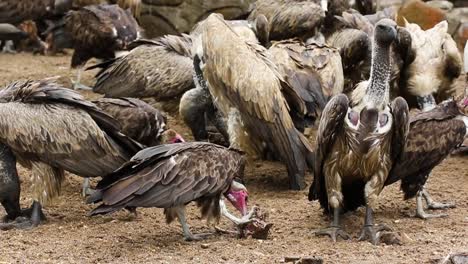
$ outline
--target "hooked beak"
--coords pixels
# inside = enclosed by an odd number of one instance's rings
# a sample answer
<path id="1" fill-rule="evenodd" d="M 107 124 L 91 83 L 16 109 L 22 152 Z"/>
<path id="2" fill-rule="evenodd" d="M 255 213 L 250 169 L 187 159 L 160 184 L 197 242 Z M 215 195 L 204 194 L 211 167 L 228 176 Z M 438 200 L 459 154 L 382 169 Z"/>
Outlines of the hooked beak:
<path id="1" fill-rule="evenodd" d="M 248 194 L 245 190 L 241 190 L 237 191 L 230 190 L 227 194 L 226 197 L 231 203 L 242 215 L 243 216 L 247 215 L 247 200 Z"/>
<path id="2" fill-rule="evenodd" d="M 172 140 L 171 138 L 171 143 L 178 143 L 185 142 L 185 141 L 182 137 L 181 135 L 177 134 L 176 135 Z"/>
<path id="3" fill-rule="evenodd" d="M 321 0 L 321 2 L 320 2 L 322 10 L 326 12 L 328 11 L 328 0 Z"/>

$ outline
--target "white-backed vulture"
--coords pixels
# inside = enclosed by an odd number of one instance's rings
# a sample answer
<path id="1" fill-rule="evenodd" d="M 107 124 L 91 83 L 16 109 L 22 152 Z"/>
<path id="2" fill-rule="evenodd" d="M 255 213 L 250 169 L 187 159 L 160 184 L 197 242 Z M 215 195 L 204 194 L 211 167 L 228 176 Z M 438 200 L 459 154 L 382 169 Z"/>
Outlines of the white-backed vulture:
<path id="1" fill-rule="evenodd" d="M 431 107 L 436 103 L 431 101 L 433 94 L 437 102 L 447 99 L 455 95 L 454 81 L 458 78 L 461 73 L 462 67 L 462 59 L 456 44 L 452 37 L 447 33 L 448 25 L 447 21 L 442 21 L 432 28 L 425 31 L 421 29 L 419 25 L 405 22 L 405 27 L 410 34 L 412 39 L 412 49 L 416 51 L 416 56 L 413 62 L 407 68 L 403 82 L 400 89 L 412 95 L 417 96 L 417 102 L 420 109 Z"/>
<path id="2" fill-rule="evenodd" d="M 304 41 L 309 38 L 314 36 L 322 24 L 325 17 L 325 11 L 318 5 L 311 1 L 283 0 L 259 0 L 254 3 L 253 9 L 248 19 L 251 20 L 255 20 L 260 15 L 264 15 L 268 21 L 269 37 L 272 40 L 282 40 L 296 37 L 300 38 Z"/>
<path id="3" fill-rule="evenodd" d="M 404 199 L 409 199 L 417 196 L 417 207 L 416 216 L 424 219 L 434 217 L 447 216 L 444 214 L 434 215 L 425 213 L 423 209 L 422 198 L 426 200 L 429 209 L 440 209 L 454 207 L 454 204 L 442 204 L 433 201 L 424 187 L 433 168 L 439 164 L 458 146 L 462 143 L 467 132 L 463 118 L 467 118 L 467 102 L 460 102 L 459 106 L 455 100 L 448 100 L 443 102 L 431 110 L 426 112 L 421 112 L 410 118 L 410 129 L 405 146 L 405 149 L 401 156 L 396 160 L 390 172 L 385 184 L 388 185 L 401 180 L 401 189 L 404 193 Z"/>
<path id="4" fill-rule="evenodd" d="M 314 180 L 309 193 L 309 200 L 319 200 L 322 207 L 326 213 L 333 209 L 333 221 L 330 227 L 315 233 L 319 235 L 328 235 L 335 241 L 338 236 L 348 239 L 349 235 L 342 230 L 339 221 L 340 213 L 355 209 L 361 205 L 366 205 L 366 217 L 360 240 L 368 239 L 374 244 L 378 244 L 380 231 L 388 228 L 384 226 L 374 225 L 373 212 L 379 195 L 383 188 L 392 165 L 404 150 L 408 126 L 409 111 L 407 103 L 400 97 L 396 98 L 389 106 L 390 89 L 389 82 L 391 75 L 391 45 L 397 38 L 397 27 L 395 21 L 384 19 L 377 23 L 374 33 L 371 73 L 363 102 L 359 107 L 350 107 L 348 98 L 342 94 L 332 98 L 323 111 L 318 130 L 314 169 Z"/>
<path id="5" fill-rule="evenodd" d="M 186 204 L 195 201 L 201 209 L 202 217 L 217 221 L 222 214 L 237 224 L 249 222 L 253 211 L 247 214 L 247 191 L 245 187 L 240 181 L 243 177 L 245 161 L 240 152 L 214 144 L 199 142 L 186 142 L 152 147 L 140 151 L 127 163 L 118 170 L 104 178 L 98 185 L 98 191 L 88 199 L 89 203 L 103 202 L 89 214 L 91 215 L 104 214 L 113 212 L 124 208 L 147 207 L 154 207 L 163 208 L 167 223 L 171 223 L 177 217 L 182 226 L 185 240 L 198 240 L 203 238 L 203 234 L 192 234 L 186 222 L 185 209 Z M 244 217 L 240 220 L 227 212 L 223 197 L 227 198 Z"/>
<path id="6" fill-rule="evenodd" d="M 35 20 L 58 14 L 62 14 L 71 8 L 72 0 L 22 0 L 0 0 L 0 23 L 18 24 L 26 20 Z"/>
<path id="7" fill-rule="evenodd" d="M 117 5 L 109 5 L 103 4 L 99 5 L 87 6 L 75 11 L 69 11 L 65 18 L 65 27 L 72 37 L 74 45 L 74 51 L 71 62 L 71 68 L 79 68 L 78 72 L 78 76 L 74 86 L 75 88 L 82 87 L 79 83 L 82 69 L 88 60 L 94 57 L 99 59 L 108 60 L 115 57 L 116 52 L 127 49 L 128 45 L 139 37 L 139 26 L 129 10 L 124 10 Z"/>
<path id="8" fill-rule="evenodd" d="M 304 132 L 304 128 L 313 126 L 316 120 L 318 120 L 321 112 L 325 106 L 326 102 L 334 95 L 342 93 L 343 89 L 343 74 L 340 54 L 337 49 L 332 48 L 324 44 L 313 43 L 305 44 L 301 41 L 296 39 L 291 39 L 273 43 L 269 50 L 272 60 L 278 67 L 279 71 L 288 83 L 296 92 L 306 104 L 307 110 L 306 117 L 298 116 L 296 112 L 292 108 L 290 112 L 297 129 Z"/>
<path id="9" fill-rule="evenodd" d="M 194 46 L 195 53 L 194 65 L 203 75 L 196 74 L 197 79 L 203 77 L 202 82 L 206 81 L 216 107 L 228 118 L 228 131 L 230 138 L 230 144 L 236 146 L 252 155 L 261 155 L 266 151 L 273 153 L 286 164 L 288 172 L 290 189 L 301 189 L 305 187 L 304 176 L 307 167 L 306 158 L 311 154 L 311 148 L 306 138 L 295 128 L 289 113 L 290 106 L 299 109 L 301 113 L 305 114 L 305 104 L 290 86 L 283 79 L 273 63 L 267 58 L 266 51 L 262 46 L 246 42 L 233 31 L 220 15 L 212 14 L 199 25 L 202 33 Z M 289 106 L 283 93 L 289 96 Z"/>
<path id="10" fill-rule="evenodd" d="M 146 146 L 153 146 L 161 144 L 161 137 L 166 128 L 167 117 L 158 110 L 141 100 L 133 98 L 99 98 L 99 99 L 91 101 L 106 113 L 116 119 L 120 124 L 122 133 L 142 144 Z"/>
<path id="11" fill-rule="evenodd" d="M 97 80 L 93 88 L 94 92 L 103 94 L 107 97 L 134 97 L 138 98 L 153 97 L 157 102 L 172 100 L 176 100 L 181 97 L 184 92 L 194 87 L 193 78 L 193 62 L 191 56 L 191 50 L 192 42 L 190 36 L 184 34 L 181 36 L 168 35 L 154 40 L 139 40 L 132 44 L 137 46 L 127 54 L 123 56 L 107 62 L 95 66 L 94 67 L 104 67 L 96 76 Z"/>
<path id="12" fill-rule="evenodd" d="M 94 177 L 103 176 L 115 170 L 132 157 L 142 146 L 121 133 L 118 122 L 103 112 L 93 104 L 74 91 L 62 87 L 49 78 L 38 81 L 23 81 L 13 82 L 0 92 L 0 142 L 10 147 L 19 162 L 25 167 L 32 170 L 33 206 L 33 215 L 32 224 L 37 225 L 40 221 L 40 203 L 48 201 L 59 194 L 65 170 L 83 177 Z"/>

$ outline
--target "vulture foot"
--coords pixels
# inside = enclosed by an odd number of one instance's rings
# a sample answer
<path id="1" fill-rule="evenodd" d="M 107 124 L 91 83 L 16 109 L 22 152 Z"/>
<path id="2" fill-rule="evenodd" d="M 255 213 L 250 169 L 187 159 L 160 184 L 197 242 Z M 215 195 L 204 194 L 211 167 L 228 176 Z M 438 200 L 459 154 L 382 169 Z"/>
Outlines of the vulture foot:
<path id="1" fill-rule="evenodd" d="M 198 241 L 203 240 L 212 235 L 213 235 L 213 233 L 209 233 L 191 234 L 192 233 L 184 235 L 184 240 L 187 241 Z"/>
<path id="2" fill-rule="evenodd" d="M 83 197 L 92 196 L 90 195 L 94 194 L 95 190 L 93 190 L 90 186 L 90 182 L 89 178 L 85 178 L 83 182 L 82 189 L 82 195 Z"/>
<path id="3" fill-rule="evenodd" d="M 358 239 L 360 241 L 369 240 L 373 245 L 377 245 L 379 242 L 380 237 L 380 233 L 383 231 L 392 231 L 390 230 L 392 229 L 385 225 L 364 225 L 364 226 Z"/>
<path id="4" fill-rule="evenodd" d="M 422 191 L 422 195 L 426 201 L 428 210 L 429 209 L 443 209 L 454 208 L 456 207 L 455 203 L 443 203 L 435 202 L 431 197 L 428 192 L 424 189 Z"/>
<path id="5" fill-rule="evenodd" d="M 92 88 L 88 86 L 82 84 L 76 81 L 72 81 L 74 80 L 70 81 L 72 82 L 72 86 L 73 90 L 90 90 L 88 91 L 92 90 Z"/>
<path id="6" fill-rule="evenodd" d="M 345 240 L 347 240 L 351 238 L 349 234 L 342 230 L 341 227 L 337 226 L 331 226 L 327 228 L 321 230 L 315 231 L 315 235 L 319 236 L 328 235 L 334 241 L 332 242 L 336 242 L 338 237 L 340 237 Z"/>
<path id="7" fill-rule="evenodd" d="M 30 229 L 34 227 L 31 220 L 28 217 L 20 216 L 13 221 L 0 223 L 0 230 L 22 229 Z"/>
<path id="8" fill-rule="evenodd" d="M 30 208 L 22 210 L 20 216 L 16 217 L 16 219 L 12 220 L 9 219 L 8 216 L 4 218 L 4 222 L 0 223 L 0 230 L 23 229 L 30 229 L 38 226 L 41 222 L 46 221 L 46 218 L 42 211 L 42 207 L 39 203 L 35 201 Z"/>

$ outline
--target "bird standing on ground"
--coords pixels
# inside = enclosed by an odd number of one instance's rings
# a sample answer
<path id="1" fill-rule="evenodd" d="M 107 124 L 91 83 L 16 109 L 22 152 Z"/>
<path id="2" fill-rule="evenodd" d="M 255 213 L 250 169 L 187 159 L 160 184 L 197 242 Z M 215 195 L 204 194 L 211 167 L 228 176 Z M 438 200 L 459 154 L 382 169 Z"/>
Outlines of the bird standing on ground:
<path id="1" fill-rule="evenodd" d="M 51 79 L 36 81 L 20 81 L 10 84 L 0 92 L 0 142 L 8 146 L 22 165 L 32 171 L 33 204 L 32 221 L 33 226 L 40 224 L 41 203 L 49 201 L 59 194 L 64 176 L 64 171 L 68 171 L 82 177 L 94 177 L 103 176 L 115 170 L 132 157 L 142 146 L 121 133 L 118 122 L 74 91 L 60 86 Z"/>
<path id="2" fill-rule="evenodd" d="M 89 89 L 80 84 L 82 69 L 88 60 L 94 57 L 99 59 L 108 60 L 116 57 L 116 52 L 127 49 L 128 45 L 139 37 L 139 26 L 129 10 L 124 10 L 117 5 L 109 5 L 104 4 L 100 5 L 87 6 L 75 11 L 71 11 L 66 15 L 65 22 L 65 26 L 67 30 L 71 35 L 74 45 L 74 52 L 72 56 L 71 68 L 79 68 L 77 79 L 74 83 L 74 88 L 80 88 Z"/>
<path id="3" fill-rule="evenodd" d="M 340 213 L 355 209 L 362 205 L 366 205 L 366 217 L 360 240 L 369 239 L 373 244 L 377 244 L 379 240 L 379 232 L 388 228 L 382 226 L 374 225 L 373 211 L 377 204 L 378 197 L 383 188 L 389 172 L 393 164 L 403 151 L 408 129 L 408 106 L 403 98 L 396 98 L 389 107 L 389 83 L 391 71 L 390 47 L 397 37 L 396 23 L 388 19 L 383 19 L 376 26 L 374 33 L 374 42 L 370 80 L 364 97 L 359 107 L 350 108 L 348 98 L 344 95 L 338 95 L 332 98 L 323 111 L 318 130 L 315 156 L 314 181 L 310 188 L 309 200 L 318 200 L 326 213 L 333 209 L 333 221 L 330 227 L 315 233 L 319 235 L 329 235 L 335 241 L 338 236 L 348 239 L 349 235 L 342 230 L 339 221 Z"/>
<path id="4" fill-rule="evenodd" d="M 202 32 L 194 45 L 195 54 L 194 62 L 195 72 L 202 72 L 201 76 L 197 74 L 201 82 L 206 82 L 214 103 L 227 119 L 230 142 L 252 155 L 262 156 L 266 151 L 271 152 L 286 164 L 289 178 L 289 187 L 297 190 L 305 187 L 304 176 L 312 149 L 307 140 L 295 127 L 289 113 L 290 106 L 305 114 L 305 104 L 296 93 L 283 79 L 273 63 L 269 60 L 263 47 L 247 42 L 240 38 L 218 14 L 212 14 L 199 25 Z M 288 102 L 283 94 L 290 96 Z"/>
<path id="5" fill-rule="evenodd" d="M 220 215 L 224 215 L 236 224 L 247 223 L 249 222 L 254 210 L 247 212 L 247 188 L 238 180 L 243 178 L 245 160 L 238 151 L 210 143 L 196 142 L 180 143 L 163 145 L 147 148 L 139 152 L 127 163 L 118 170 L 104 178 L 97 186 L 98 191 L 87 199 L 89 203 L 103 202 L 89 214 L 91 215 L 104 214 L 126 208 L 145 207 L 154 207 L 163 208 L 167 223 L 171 222 L 177 217 L 183 229 L 184 238 L 189 241 L 203 239 L 205 234 L 192 234 L 187 223 L 185 213 L 185 206 L 194 200 L 201 209 L 202 217 L 211 220 L 219 220 Z M 242 214 L 244 218 L 239 219 L 230 214 L 225 207 L 223 196 L 229 200 Z"/>

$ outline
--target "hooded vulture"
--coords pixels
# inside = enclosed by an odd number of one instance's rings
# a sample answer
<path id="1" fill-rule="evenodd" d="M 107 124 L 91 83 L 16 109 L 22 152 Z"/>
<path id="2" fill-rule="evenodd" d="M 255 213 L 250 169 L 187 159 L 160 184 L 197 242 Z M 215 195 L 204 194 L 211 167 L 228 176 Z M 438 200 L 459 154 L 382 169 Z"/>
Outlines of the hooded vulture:
<path id="1" fill-rule="evenodd" d="M 333 209 L 333 221 L 330 227 L 315 233 L 319 235 L 329 235 L 335 242 L 338 235 L 346 239 L 350 236 L 342 230 L 339 221 L 340 213 L 355 209 L 360 206 L 365 205 L 366 209 L 365 223 L 359 240 L 369 239 L 373 244 L 379 243 L 379 232 L 387 227 L 374 225 L 373 212 L 379 195 L 383 188 L 392 165 L 404 150 L 404 145 L 408 129 L 408 107 L 404 99 L 398 97 L 389 106 L 389 82 L 391 74 L 391 45 L 397 38 L 397 27 L 395 21 L 384 19 L 377 23 L 374 33 L 372 65 L 369 83 L 361 107 L 350 107 L 348 99 L 344 94 L 333 97 L 329 102 L 322 113 L 317 136 L 314 171 L 314 181 L 310 188 L 309 200 L 319 200 L 322 207 L 326 213 Z"/>
<path id="2" fill-rule="evenodd" d="M 454 207 L 454 204 L 445 204 L 434 202 L 424 188 L 426 182 L 433 168 L 439 164 L 458 146 L 462 143 L 467 132 L 465 124 L 463 120 L 468 112 L 468 100 L 457 105 L 457 102 L 453 100 L 448 100 L 443 102 L 430 111 L 422 112 L 411 117 L 410 122 L 410 129 L 404 151 L 394 164 L 387 179 L 385 184 L 389 185 L 401 179 L 401 188 L 404 193 L 404 198 L 409 199 L 417 196 L 417 207 L 416 216 L 424 219 L 434 217 L 447 216 L 444 214 L 434 215 L 425 213 L 423 209 L 422 198 L 426 200 L 429 209 L 440 209 Z"/>
<path id="3" fill-rule="evenodd" d="M 279 71 L 288 83 L 296 92 L 306 104 L 307 112 L 305 117 L 299 115 L 294 111 L 289 111 L 298 130 L 303 131 L 305 127 L 312 127 L 319 118 L 321 112 L 325 106 L 326 102 L 333 96 L 342 92 L 343 88 L 343 77 L 341 59 L 338 50 L 330 47 L 326 45 L 313 42 L 306 45 L 298 39 L 291 39 L 273 43 L 269 50 L 272 60 L 278 67 Z"/>
<path id="4" fill-rule="evenodd" d="M 300 38 L 304 41 L 309 38 L 314 36 L 320 27 L 325 17 L 325 13 L 321 6 L 311 1 L 289 0 L 258 0 L 253 4 L 254 6 L 248 20 L 255 20 L 259 15 L 264 15 L 268 21 L 269 37 L 272 40 L 282 40 L 296 37 Z M 321 3 L 327 2 L 322 0 Z"/>
<path id="5" fill-rule="evenodd" d="M 83 177 L 94 177 L 103 176 L 110 173 L 119 167 L 141 149 L 141 145 L 121 133 L 118 122 L 103 112 L 93 104 L 83 99 L 83 97 L 70 89 L 63 88 L 50 79 L 36 81 L 20 81 L 12 83 L 0 92 L 0 142 L 8 146 L 22 165 L 27 168 L 32 170 L 33 206 L 33 225 L 39 224 L 39 218 L 41 209 L 40 202 L 47 202 L 59 193 L 65 170 Z"/>
<path id="6" fill-rule="evenodd" d="M 139 26 L 129 10 L 124 10 L 117 5 L 107 5 L 103 4 L 101 5 L 87 6 L 75 11 L 71 11 L 66 15 L 65 22 L 65 26 L 68 32 L 70 32 L 74 45 L 74 51 L 71 63 L 72 68 L 79 68 L 78 72 L 78 76 L 74 86 L 75 88 L 84 86 L 79 84 L 82 69 L 88 60 L 94 57 L 99 59 L 108 60 L 114 58 L 117 51 L 125 50 L 130 43 L 139 37 Z"/>
<path id="7" fill-rule="evenodd" d="M 154 207 L 163 208 L 167 223 L 170 223 L 177 217 L 182 226 L 185 240 L 198 240 L 204 237 L 200 234 L 192 234 L 186 222 L 185 206 L 194 200 L 201 208 L 202 218 L 218 220 L 221 214 L 228 217 L 237 224 L 250 222 L 251 213 L 247 214 L 247 191 L 244 185 L 237 180 L 243 178 L 245 161 L 241 153 L 221 146 L 202 142 L 186 142 L 174 144 L 162 145 L 144 149 L 138 153 L 118 170 L 104 178 L 98 185 L 98 191 L 87 200 L 91 203 L 103 202 L 89 214 L 91 215 L 104 214 L 113 212 L 124 208 L 147 207 Z M 222 196 L 227 198 L 244 216 L 241 220 L 227 212 Z"/>
<path id="8" fill-rule="evenodd" d="M 35 20 L 40 19 L 59 14 L 62 14 L 71 8 L 73 0 L 0 0 L 0 23 L 7 23 L 16 25 L 26 20 Z"/>
<path id="9" fill-rule="evenodd" d="M 456 44 L 452 37 L 447 33 L 448 27 L 447 21 L 442 21 L 432 28 L 425 31 L 421 29 L 419 25 L 409 23 L 405 20 L 405 28 L 410 33 L 412 40 L 412 49 L 416 51 L 416 55 L 414 60 L 408 67 L 405 73 L 405 78 L 402 82 L 400 90 L 409 94 L 417 96 L 417 103 L 420 109 L 432 108 L 435 104 L 433 94 L 438 102 L 449 98 L 455 95 L 454 81 L 460 76 L 462 69 L 462 59 Z"/>
<path id="10" fill-rule="evenodd" d="M 230 138 L 230 144 L 236 146 L 252 155 L 261 155 L 266 151 L 273 153 L 285 163 L 288 171 L 290 189 L 301 189 L 305 187 L 304 178 L 306 167 L 306 158 L 311 154 L 311 148 L 307 140 L 295 127 L 289 113 L 290 106 L 298 109 L 299 113 L 305 114 L 305 104 L 290 86 L 283 79 L 273 63 L 267 58 L 266 51 L 263 47 L 252 43 L 246 42 L 233 31 L 220 15 L 212 14 L 199 25 L 201 32 L 194 45 L 195 55 L 194 61 L 195 71 L 202 73 L 196 75 L 200 82 L 206 82 L 210 93 L 216 106 L 228 120 L 228 131 Z M 288 103 L 283 93 L 288 95 Z"/>
<path id="11" fill-rule="evenodd" d="M 157 102 L 173 100 L 180 98 L 184 92 L 194 87 L 193 78 L 193 62 L 191 56 L 191 37 L 185 34 L 181 36 L 168 35 L 154 40 L 140 40 L 133 43 L 132 46 L 137 46 L 126 55 L 92 67 L 100 67 L 104 68 L 96 75 L 97 80 L 93 90 L 98 93 L 103 94 L 107 97 L 138 97 L 136 98 L 153 97 Z"/>

